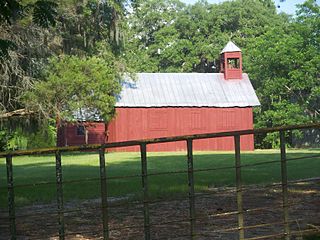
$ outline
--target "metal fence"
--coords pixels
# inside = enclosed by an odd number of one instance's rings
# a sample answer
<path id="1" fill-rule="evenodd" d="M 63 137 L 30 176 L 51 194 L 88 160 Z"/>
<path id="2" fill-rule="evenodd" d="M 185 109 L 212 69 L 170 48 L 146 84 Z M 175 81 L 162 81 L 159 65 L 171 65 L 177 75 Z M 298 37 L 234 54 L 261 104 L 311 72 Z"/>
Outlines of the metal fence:
<path id="1" fill-rule="evenodd" d="M 231 228 L 220 229 L 216 231 L 228 232 L 229 231 L 238 232 L 238 240 L 272 239 L 279 237 L 288 240 L 293 236 L 298 234 L 301 235 L 320 232 L 319 227 L 294 231 L 290 229 L 291 220 L 289 214 L 289 208 L 293 205 L 288 202 L 288 184 L 300 183 L 300 181 L 288 181 L 287 172 L 287 162 L 300 160 L 306 157 L 287 158 L 285 134 L 287 131 L 303 129 L 316 129 L 320 128 L 320 123 L 315 124 L 300 125 L 271 128 L 224 132 L 162 138 L 120 142 L 110 143 L 99 145 L 93 145 L 53 148 L 20 151 L 4 152 L 0 153 L 1 158 L 6 157 L 8 204 L 8 215 L 11 239 L 17 239 L 15 201 L 14 186 L 13 163 L 13 158 L 19 156 L 49 154 L 55 153 L 56 177 L 56 197 L 59 232 L 59 239 L 64 239 L 68 238 L 65 228 L 65 214 L 69 211 L 64 208 L 63 189 L 63 184 L 67 182 L 63 180 L 61 159 L 62 159 L 61 153 L 85 150 L 98 151 L 100 167 L 100 179 L 86 179 L 83 181 L 92 180 L 99 180 L 101 189 L 101 204 L 97 211 L 101 210 L 102 216 L 101 220 L 103 227 L 103 239 L 110 239 L 110 231 L 116 229 L 109 229 L 109 214 L 107 181 L 111 179 L 118 179 L 115 177 L 107 177 L 106 170 L 106 162 L 105 155 L 106 149 L 140 145 L 141 159 L 141 174 L 133 176 L 122 176 L 117 178 L 133 177 L 141 177 L 141 184 L 143 195 L 143 201 L 139 203 L 143 205 L 143 226 L 136 225 L 120 227 L 118 230 L 125 228 L 143 228 L 144 240 L 153 239 L 151 234 L 152 228 L 155 224 L 150 222 L 150 212 L 149 205 L 161 201 L 170 201 L 167 199 L 157 200 L 153 200 L 149 198 L 148 176 L 168 174 L 186 173 L 188 178 L 188 194 L 189 216 L 185 219 L 181 219 L 161 224 L 172 224 L 176 222 L 189 222 L 189 231 L 182 236 L 177 236 L 182 238 L 199 239 L 212 239 L 210 233 L 197 230 L 196 225 L 196 221 L 201 221 L 202 217 L 197 215 L 195 204 L 198 196 L 204 196 L 211 193 L 205 193 L 195 194 L 195 188 L 194 173 L 206 171 L 216 171 L 228 169 L 235 169 L 236 188 L 235 192 L 237 205 L 237 209 L 233 211 L 213 214 L 209 217 L 228 216 L 232 215 L 237 216 L 238 226 Z M 270 207 L 265 206 L 257 208 L 248 209 L 244 209 L 243 204 L 243 193 L 247 186 L 243 186 L 241 172 L 242 168 L 278 162 L 274 161 L 257 162 L 252 164 L 241 164 L 241 140 L 240 136 L 272 133 L 279 132 L 280 142 L 281 182 L 268 185 L 271 186 L 281 186 L 282 196 L 282 202 L 281 206 L 282 216 L 281 220 L 273 222 L 250 225 L 245 225 L 244 213 L 259 211 Z M 225 167 L 201 169 L 194 169 L 194 164 L 193 144 L 194 140 L 221 137 L 234 137 L 235 163 L 233 167 Z M 147 145 L 161 143 L 174 142 L 177 141 L 185 141 L 187 148 L 187 170 L 155 173 L 148 174 L 148 168 Z M 283 225 L 282 231 L 275 234 L 266 234 L 249 238 L 245 238 L 245 230 L 260 227 L 272 226 L 274 225 Z M 319 158 L 320 156 L 316 154 L 307 158 Z M 49 182 L 41 184 L 54 184 Z M 27 185 L 18 187 L 27 187 Z M 179 200 L 178 197 L 173 200 Z"/>

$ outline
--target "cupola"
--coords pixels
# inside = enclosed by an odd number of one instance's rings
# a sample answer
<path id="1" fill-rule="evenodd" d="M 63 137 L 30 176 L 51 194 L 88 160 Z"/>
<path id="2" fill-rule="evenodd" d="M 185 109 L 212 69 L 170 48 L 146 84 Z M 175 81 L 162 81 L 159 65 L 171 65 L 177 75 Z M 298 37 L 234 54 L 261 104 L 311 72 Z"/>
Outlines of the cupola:
<path id="1" fill-rule="evenodd" d="M 235 79 L 242 79 L 242 60 L 241 49 L 235 45 L 232 41 L 229 41 L 220 54 L 220 73 L 224 73 L 224 77 L 226 80 Z"/>

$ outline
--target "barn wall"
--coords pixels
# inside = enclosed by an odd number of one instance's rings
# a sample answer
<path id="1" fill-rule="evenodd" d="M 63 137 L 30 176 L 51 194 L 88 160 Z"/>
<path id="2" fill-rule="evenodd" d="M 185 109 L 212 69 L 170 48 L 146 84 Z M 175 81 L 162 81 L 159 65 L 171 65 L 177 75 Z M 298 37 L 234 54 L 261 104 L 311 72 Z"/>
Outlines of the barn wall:
<path id="1" fill-rule="evenodd" d="M 229 131 L 249 129 L 253 129 L 253 122 L 252 107 L 246 108 L 116 108 L 117 115 L 114 121 L 109 124 L 109 142 L 124 141 L 128 140 L 152 138 L 204 133 Z M 202 151 L 217 150 L 234 150 L 233 136 L 223 138 L 196 140 L 194 143 L 194 150 Z M 148 151 L 177 151 L 186 150 L 186 142 L 174 142 L 172 143 L 152 144 L 148 146 Z M 241 136 L 241 150 L 254 150 L 254 144 L 253 136 Z M 117 151 L 138 151 L 139 147 L 128 147 L 124 148 L 114 149 Z"/>
<path id="2" fill-rule="evenodd" d="M 86 122 L 88 123 L 84 123 L 84 125 L 88 131 L 88 144 L 103 144 L 105 141 L 105 124 L 100 122 Z M 86 144 L 85 139 L 85 135 L 77 135 L 77 125 L 75 124 L 70 123 L 65 126 L 64 127 L 64 137 L 65 137 L 64 141 L 60 141 L 65 145 L 62 146 L 70 146 L 81 145 Z"/>

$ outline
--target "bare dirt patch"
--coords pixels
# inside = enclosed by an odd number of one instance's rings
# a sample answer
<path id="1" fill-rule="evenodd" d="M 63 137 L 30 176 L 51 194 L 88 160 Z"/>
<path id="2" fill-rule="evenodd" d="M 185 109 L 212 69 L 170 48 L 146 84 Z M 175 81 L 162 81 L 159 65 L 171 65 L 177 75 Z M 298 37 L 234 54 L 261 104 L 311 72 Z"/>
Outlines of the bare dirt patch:
<path id="1" fill-rule="evenodd" d="M 196 239 L 225 239 L 229 240 L 238 239 L 237 224 L 237 215 L 236 192 L 234 188 L 213 188 L 205 193 L 198 193 L 195 200 L 196 206 Z M 254 186 L 246 187 L 243 194 L 245 229 L 246 238 L 283 233 L 282 215 L 282 200 L 281 185 L 275 186 Z M 294 239 L 301 239 L 300 232 L 307 229 L 320 231 L 320 179 L 315 179 L 289 185 L 289 202 L 290 230 L 296 232 Z M 151 239 L 187 239 L 190 231 L 189 214 L 189 200 L 185 199 L 150 203 L 150 219 Z M 34 205 L 16 209 L 16 217 L 18 239 L 58 239 L 58 217 L 55 204 L 48 204 L 44 205 Z M 65 204 L 65 217 L 66 239 L 102 239 L 102 228 L 100 200 L 90 200 L 81 202 L 69 202 Z M 109 206 L 109 226 L 111 239 L 143 239 L 143 227 L 144 223 L 143 212 L 143 207 L 141 203 L 136 204 L 128 203 L 126 199 L 110 199 Z M 0 210 L 0 239 L 9 239 L 8 212 L 4 209 Z M 273 236 L 265 239 L 274 239 L 277 237 Z M 259 227 L 251 227 L 259 224 Z"/>

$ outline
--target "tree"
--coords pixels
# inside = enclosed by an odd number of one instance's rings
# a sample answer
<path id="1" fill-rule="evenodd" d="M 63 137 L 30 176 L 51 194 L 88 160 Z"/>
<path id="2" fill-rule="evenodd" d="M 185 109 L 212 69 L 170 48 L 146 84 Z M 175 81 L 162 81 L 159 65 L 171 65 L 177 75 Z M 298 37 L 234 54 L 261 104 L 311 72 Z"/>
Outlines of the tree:
<path id="1" fill-rule="evenodd" d="M 320 111 L 319 107 L 320 105 L 320 56 L 319 58 L 320 45 L 319 28 L 320 24 L 319 5 L 310 0 L 299 6 L 298 15 L 291 23 L 280 28 L 273 28 L 263 35 L 251 42 L 248 48 L 250 52 L 248 61 L 247 69 L 253 82 L 256 87 L 258 95 L 262 105 L 260 109 L 256 111 L 256 127 L 269 127 L 300 123 L 312 121 L 319 119 Z M 270 137 L 261 142 L 262 146 L 269 146 L 274 145 L 275 138 Z"/>
<path id="2" fill-rule="evenodd" d="M 63 53 L 73 55 L 90 55 L 94 54 L 95 49 L 98 43 L 102 41 L 108 43 L 113 47 L 112 49 L 115 53 L 119 53 L 121 49 L 124 32 L 124 28 L 122 27 L 124 19 L 125 5 L 126 1 L 122 0 L 118 1 L 114 0 L 105 1 L 97 0 L 86 0 L 82 1 L 62 1 L 59 7 L 59 15 L 56 28 L 59 37 L 62 41 L 62 49 Z"/>
<path id="3" fill-rule="evenodd" d="M 132 63 L 132 67 L 137 71 L 145 71 L 150 72 L 165 71 L 169 66 L 160 60 L 165 48 L 166 49 L 173 47 L 174 41 L 178 40 L 177 32 L 174 26 L 177 16 L 185 6 L 184 4 L 177 0 L 172 0 L 168 1 L 162 0 L 158 1 L 154 0 L 148 1 L 135 1 L 133 5 L 133 12 L 128 15 L 128 33 L 125 56 L 128 62 Z"/>
<path id="4" fill-rule="evenodd" d="M 38 0 L 34 2 L 24 1 L 24 4 L 21 4 L 20 1 L 14 0 L 4 0 L 0 2 L 0 18 L 1 24 L 0 28 L 6 28 L 7 32 L 11 25 L 16 23 L 19 20 L 25 18 L 31 18 L 33 23 L 44 28 L 55 25 L 55 20 L 57 13 L 56 9 L 58 5 L 52 1 L 48 0 Z M 16 46 L 16 41 L 6 38 L 2 38 L 5 36 L 0 36 L 0 59 L 7 58 L 9 54 L 9 50 L 13 50 Z"/>
<path id="5" fill-rule="evenodd" d="M 34 84 L 33 89 L 25 93 L 24 97 L 25 105 L 32 110 L 41 114 L 41 119 L 49 119 L 56 118 L 57 128 L 64 124 L 64 121 L 95 120 L 103 120 L 107 123 L 114 116 L 114 106 L 116 102 L 116 96 L 120 93 L 121 87 L 120 75 L 118 73 L 112 54 L 109 54 L 107 62 L 103 57 L 96 56 L 90 57 L 62 56 L 58 58 L 54 58 L 50 61 L 43 80 L 39 81 Z"/>
<path id="6" fill-rule="evenodd" d="M 45 32 L 45 28 L 55 24 L 56 9 L 57 5 L 51 1 L 39 0 L 32 3 L 25 1 L 23 5 L 20 1 L 12 0 L 8 1 L 6 0 L 1 2 L 0 7 L 0 18 L 1 22 L 0 27 L 0 95 L 1 102 L 0 107 L 0 112 L 14 111 L 22 106 L 19 100 L 20 94 L 26 89 L 30 88 L 32 84 L 32 78 L 37 76 L 42 58 L 46 58 L 48 52 L 43 43 L 43 37 Z"/>
<path id="7" fill-rule="evenodd" d="M 90 58 L 94 55 L 99 54 L 99 46 L 106 45 L 109 49 L 107 53 L 109 60 L 117 63 L 122 49 L 121 44 L 123 35 L 122 24 L 126 1 L 118 1 L 110 0 L 106 1 L 96 0 L 74 1 L 62 0 L 57 3 L 47 0 L 5 0 L 0 3 L 0 74 L 0 113 L 6 113 L 30 107 L 39 110 L 34 105 L 29 106 L 22 96 L 30 94 L 37 89 L 45 78 L 43 73 L 47 69 L 48 60 L 64 54 L 76 56 L 80 59 Z M 30 119 L 24 117 L 19 120 L 16 116 L 14 120 L 2 119 L 0 129 L 4 134 L 0 136 L 0 142 L 8 142 L 15 138 L 15 131 L 19 131 L 19 135 L 26 130 L 30 136 L 30 127 L 34 132 L 39 130 L 43 132 L 49 130 L 51 126 L 40 124 L 48 121 L 41 121 L 37 124 L 30 125 Z M 43 110 L 39 115 L 45 117 Z M 125 64 L 120 64 L 122 69 Z M 8 124 L 12 121 L 16 124 Z M 6 147 L 2 143 L 0 147 Z M 47 117 L 52 115 L 48 112 Z"/>
<path id="8" fill-rule="evenodd" d="M 262 35 L 272 27 L 280 26 L 288 19 L 283 15 L 278 15 L 273 1 L 269 0 L 236 0 L 224 2 L 219 4 L 210 4 L 205 1 L 200 1 L 193 5 L 186 6 L 177 1 L 147 1 L 137 7 L 129 17 L 130 27 L 131 30 L 127 47 L 132 50 L 126 54 L 129 60 L 135 62 L 137 71 L 146 71 L 153 72 L 157 71 L 166 72 L 215 72 L 219 71 L 219 54 L 221 50 L 228 41 L 232 39 L 242 48 L 245 50 L 247 43 Z"/>

